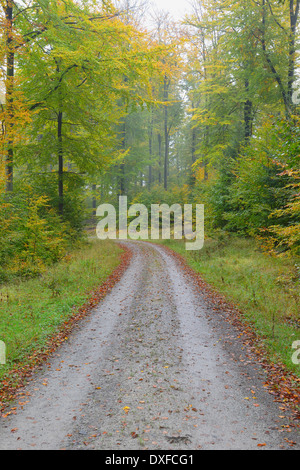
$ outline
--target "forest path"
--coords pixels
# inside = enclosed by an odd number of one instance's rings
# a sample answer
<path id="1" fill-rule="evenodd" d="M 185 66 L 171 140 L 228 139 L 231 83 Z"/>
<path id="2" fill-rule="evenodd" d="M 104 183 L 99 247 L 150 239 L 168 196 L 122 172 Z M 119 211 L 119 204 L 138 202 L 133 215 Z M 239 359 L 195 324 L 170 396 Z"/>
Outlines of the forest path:
<path id="1" fill-rule="evenodd" d="M 298 442 L 292 448 L 300 448 L 298 435 L 287 431 L 287 419 L 280 417 L 283 413 L 273 398 L 264 387 L 265 373 L 251 356 L 235 328 L 214 311 L 173 256 L 162 247 L 142 242 L 127 242 L 133 253 L 131 263 L 121 280 L 91 314 L 78 325 L 65 343 L 58 349 L 42 371 L 38 372 L 25 389 L 15 412 L 0 421 L 0 449 L 102 449 L 107 450 L 178 449 L 183 450 L 214 449 L 290 449 L 289 441 Z"/>

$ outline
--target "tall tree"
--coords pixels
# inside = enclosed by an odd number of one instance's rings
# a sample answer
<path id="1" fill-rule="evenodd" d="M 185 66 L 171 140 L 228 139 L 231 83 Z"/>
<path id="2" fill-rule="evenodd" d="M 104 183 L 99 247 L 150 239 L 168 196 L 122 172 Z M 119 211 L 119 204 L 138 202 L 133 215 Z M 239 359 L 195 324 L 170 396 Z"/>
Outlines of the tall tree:
<path id="1" fill-rule="evenodd" d="M 54 2 L 51 9 L 41 9 L 38 13 L 38 24 L 46 25 L 36 41 L 30 47 L 30 61 L 21 60 L 22 70 L 26 79 L 23 85 L 24 92 L 31 104 L 30 108 L 34 115 L 33 127 L 27 131 L 31 136 L 28 146 L 23 148 L 21 154 L 23 161 L 34 154 L 35 162 L 30 158 L 31 164 L 55 164 L 55 158 L 58 163 L 58 200 L 59 212 L 63 214 L 63 194 L 65 171 L 64 162 L 70 161 L 79 172 L 92 173 L 98 171 L 104 165 L 109 165 L 118 159 L 120 152 L 117 148 L 116 127 L 125 111 L 118 109 L 118 100 L 122 100 L 126 107 L 129 101 L 142 104 L 147 98 L 150 72 L 155 55 L 152 49 L 145 49 L 148 44 L 143 33 L 122 22 L 117 11 L 108 3 L 99 11 L 80 6 L 70 0 L 59 5 Z M 125 73 L 128 80 L 123 80 Z"/>

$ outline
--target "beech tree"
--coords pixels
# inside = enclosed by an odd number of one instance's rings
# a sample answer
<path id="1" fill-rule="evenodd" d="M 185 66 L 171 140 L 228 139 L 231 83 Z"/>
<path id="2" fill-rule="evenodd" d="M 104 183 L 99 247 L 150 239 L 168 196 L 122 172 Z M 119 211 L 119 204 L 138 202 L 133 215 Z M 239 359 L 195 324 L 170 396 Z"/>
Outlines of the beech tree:
<path id="1" fill-rule="evenodd" d="M 34 21 L 42 26 L 23 55 L 18 59 L 23 78 L 22 90 L 27 99 L 28 107 L 32 114 L 33 124 L 26 129 L 27 145 L 22 145 L 19 154 L 21 163 L 30 163 L 31 168 L 38 168 L 42 165 L 58 165 L 58 182 L 59 212 L 63 214 L 63 197 L 64 179 L 66 171 L 65 163 L 73 164 L 73 170 L 88 174 L 94 173 L 104 166 L 112 164 L 120 158 L 123 150 L 117 148 L 116 124 L 120 122 L 126 106 L 129 102 L 141 105 L 150 98 L 149 78 L 155 58 L 155 52 L 149 45 L 144 35 L 131 26 L 122 22 L 117 11 L 107 1 L 100 11 L 83 5 L 79 6 L 70 0 L 62 4 L 48 0 L 46 9 L 43 4 L 36 12 Z M 123 110 L 117 105 L 120 98 L 124 103 Z M 32 34 L 25 29 L 23 36 L 27 37 Z M 125 72 L 129 83 L 123 81 Z"/>

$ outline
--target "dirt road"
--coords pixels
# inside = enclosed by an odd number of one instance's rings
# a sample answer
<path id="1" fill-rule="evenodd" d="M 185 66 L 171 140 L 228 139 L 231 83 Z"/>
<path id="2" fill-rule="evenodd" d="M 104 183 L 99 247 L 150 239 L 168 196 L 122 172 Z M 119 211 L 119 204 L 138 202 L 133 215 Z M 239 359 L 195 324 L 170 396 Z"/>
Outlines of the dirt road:
<path id="1" fill-rule="evenodd" d="M 238 333 L 211 309 L 173 257 L 161 247 L 139 242 L 128 242 L 133 251 L 131 264 L 120 281 L 94 311 L 76 327 L 72 335 L 56 352 L 50 362 L 28 385 L 19 401 L 17 413 L 0 420 L 0 449 L 102 449 L 107 450 L 178 449 L 182 450 L 215 449 L 290 449 L 289 441 L 298 442 L 291 448 L 300 449 L 297 431 L 287 432 L 287 418 L 283 418 L 279 406 L 264 387 L 265 372 L 252 360 Z"/>

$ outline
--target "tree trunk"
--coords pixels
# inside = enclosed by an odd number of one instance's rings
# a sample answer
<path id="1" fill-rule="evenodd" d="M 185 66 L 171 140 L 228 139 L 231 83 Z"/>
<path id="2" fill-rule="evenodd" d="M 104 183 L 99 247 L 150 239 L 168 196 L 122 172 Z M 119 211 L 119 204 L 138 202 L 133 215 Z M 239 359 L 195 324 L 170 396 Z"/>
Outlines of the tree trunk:
<path id="1" fill-rule="evenodd" d="M 278 85 L 281 94 L 285 109 L 285 114 L 287 119 L 289 119 L 291 114 L 291 102 L 289 99 L 288 92 L 284 85 L 282 80 L 279 74 L 272 61 L 269 53 L 267 49 L 266 40 L 266 0 L 262 0 L 262 26 L 261 31 L 262 35 L 261 40 L 263 53 L 266 61 L 271 72 Z M 290 4 L 294 2 L 291 0 Z"/>
<path id="2" fill-rule="evenodd" d="M 92 187 L 92 213 L 93 219 L 94 219 L 96 215 L 97 203 L 97 188 L 96 184 L 93 184 Z"/>
<path id="3" fill-rule="evenodd" d="M 15 58 L 13 40 L 13 1 L 7 1 L 7 5 L 5 9 L 6 29 L 6 63 L 6 101 L 8 121 L 6 126 L 7 142 L 6 169 L 6 192 L 13 192 L 13 167 L 14 161 L 13 136 L 14 126 L 13 122 L 14 114 L 14 99 L 13 95 L 14 89 L 14 64 Z"/>
<path id="4" fill-rule="evenodd" d="M 162 138 L 160 132 L 157 137 L 158 137 L 158 145 L 159 163 L 159 180 L 159 184 L 161 184 L 162 180 L 162 173 L 161 169 L 162 165 Z"/>
<path id="5" fill-rule="evenodd" d="M 125 164 L 123 161 L 120 165 L 119 187 L 120 196 L 125 195 Z M 126 149 L 126 119 L 124 116 L 124 119 L 122 127 L 122 148 L 124 152 Z"/>
<path id="6" fill-rule="evenodd" d="M 193 119 L 190 121 L 192 122 L 191 137 L 191 157 L 192 164 L 193 166 L 196 161 L 196 135 L 196 129 L 194 124 L 193 123 Z M 190 186 L 194 186 L 196 181 L 194 171 L 192 167 L 191 169 L 190 182 Z M 192 101 L 192 115 L 194 118 L 195 108 L 194 103 Z"/>
<path id="7" fill-rule="evenodd" d="M 296 0 L 295 5 L 294 4 L 294 0 L 290 0 L 290 23 L 289 46 L 289 51 L 288 74 L 288 99 L 292 108 L 293 104 L 292 100 L 293 90 L 293 85 L 295 77 L 295 71 L 296 49 L 296 45 L 295 47 L 296 39 L 296 31 L 299 13 L 300 4 L 300 0 Z"/>
<path id="8" fill-rule="evenodd" d="M 153 113 L 151 108 L 151 116 L 149 124 L 149 153 L 150 161 L 149 166 L 148 185 L 149 190 L 151 189 L 152 181 L 152 149 L 153 131 Z"/>
<path id="9" fill-rule="evenodd" d="M 60 111 L 58 114 L 57 126 L 58 146 L 58 184 L 59 206 L 59 214 L 63 216 L 64 208 L 64 198 L 63 165 L 63 150 L 62 135 L 63 113 Z"/>
<path id="10" fill-rule="evenodd" d="M 169 150 L 169 141 L 168 120 L 168 106 L 166 103 L 164 106 L 164 126 L 165 142 L 165 146 L 164 167 L 164 189 L 167 190 L 168 188 L 168 172 Z M 169 82 L 166 75 L 165 74 L 164 81 L 164 102 L 167 103 L 168 99 L 168 92 Z"/>
<path id="11" fill-rule="evenodd" d="M 126 190 L 125 185 L 125 164 L 124 159 L 123 161 L 120 165 L 119 182 L 119 195 L 125 195 Z M 126 149 L 126 134 L 127 130 L 126 121 L 126 114 L 123 119 L 121 133 L 122 137 L 121 138 L 121 147 L 123 151 L 124 153 Z M 125 84 L 128 82 L 128 78 L 124 75 L 123 80 Z"/>
<path id="12" fill-rule="evenodd" d="M 252 110 L 253 106 L 252 101 L 247 98 L 244 104 L 244 118 L 245 138 L 245 144 L 247 145 L 252 134 Z M 248 97 L 249 91 L 249 80 L 245 78 L 245 86 L 246 94 Z"/>

